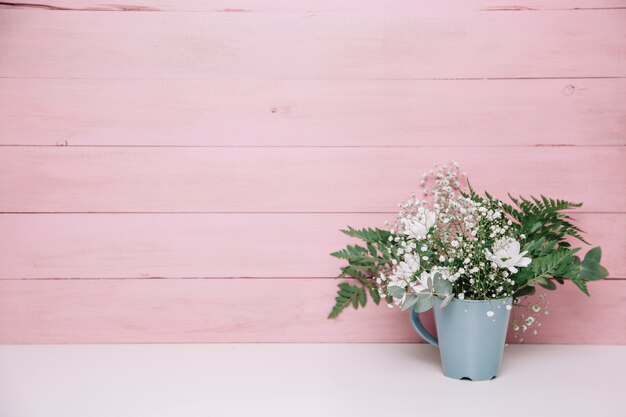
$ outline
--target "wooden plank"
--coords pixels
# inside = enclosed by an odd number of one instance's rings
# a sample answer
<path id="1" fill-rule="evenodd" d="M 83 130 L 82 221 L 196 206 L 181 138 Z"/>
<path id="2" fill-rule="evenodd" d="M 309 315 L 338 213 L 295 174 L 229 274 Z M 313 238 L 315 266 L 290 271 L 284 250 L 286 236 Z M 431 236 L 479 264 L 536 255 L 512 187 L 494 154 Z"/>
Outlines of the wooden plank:
<path id="1" fill-rule="evenodd" d="M 336 284 L 331 280 L 310 279 L 306 280 L 272 279 L 250 280 L 225 279 L 221 280 L 60 280 L 38 281 L 26 280 L 0 281 L 0 343 L 116 343 L 199 342 L 411 342 L 419 340 L 409 325 L 407 314 L 381 306 L 368 306 L 363 312 L 348 311 L 337 320 L 330 321 L 325 318 L 333 299 Z M 625 321 L 626 281 L 618 280 L 591 284 L 592 297 L 588 298 L 570 284 L 549 294 L 549 316 L 542 316 L 539 335 L 525 337 L 527 342 L 546 343 L 580 343 L 601 344 L 626 343 Z"/>
<path id="2" fill-rule="evenodd" d="M 44 3 L 33 3 L 18 1 L 1 4 L 0 7 L 25 9 L 99 11 L 127 11 L 138 12 L 170 11 L 225 12 L 237 13 L 248 12 L 381 12 L 449 10 L 462 11 L 513 11 L 601 9 L 626 7 L 626 2 L 622 0 L 532 0 L 516 1 L 514 6 L 509 0 L 449 0 L 436 2 L 408 0 L 390 0 L 383 2 L 375 0 L 319 0 L 311 1 L 265 0 L 261 3 L 257 0 L 186 0 L 182 1 L 166 0 L 146 0 L 118 1 L 114 4 L 104 3 L 100 0 L 49 0 Z"/>
<path id="3" fill-rule="evenodd" d="M 331 146 L 414 145 L 489 146 L 504 143 L 511 145 L 625 145 L 624 124 L 626 117 L 626 79 L 481 80 L 401 81 L 247 81 L 175 80 L 165 83 L 153 80 L 92 80 L 0 79 L 0 145 L 68 145 L 251 146 Z"/>
<path id="4" fill-rule="evenodd" d="M 79 278 L 134 278 L 157 277 L 165 278 L 278 277 L 335 277 L 342 263 L 328 255 L 352 241 L 338 231 L 349 225 L 356 227 L 375 226 L 384 228 L 384 220 L 394 221 L 394 214 L 194 214 L 174 215 L 168 214 L 70 215 L 55 214 L 51 215 L 0 215 L 0 279 Z M 609 270 L 612 277 L 626 277 L 626 266 L 623 261 L 623 255 L 626 251 L 626 238 L 623 232 L 626 225 L 626 214 L 578 214 L 579 225 L 588 232 L 587 239 L 603 248 L 603 263 Z"/>
<path id="5" fill-rule="evenodd" d="M 626 208 L 626 196 L 619 192 L 606 192 L 611 188 L 620 189 L 626 181 L 626 171 L 622 169 L 626 154 L 626 147 L 580 147 L 401 148 L 116 148 L 28 147 L 2 147 L 0 151 L 0 212 L 340 212 L 395 212 L 396 204 L 418 189 L 420 175 L 435 164 L 457 159 L 469 174 L 475 187 L 505 197 L 507 193 L 542 195 L 585 202 L 585 211 L 618 212 Z"/>
<path id="6" fill-rule="evenodd" d="M 539 13 L 478 13 L 474 12 L 390 13 L 267 14 L 247 13 L 87 13 L 76 11 L 54 13 L 44 10 L 0 10 L 0 21 L 4 34 L 0 40 L 0 77 L 171 79 L 395 79 L 561 77 L 626 77 L 626 52 L 623 47 L 626 10 L 550 11 Z"/>

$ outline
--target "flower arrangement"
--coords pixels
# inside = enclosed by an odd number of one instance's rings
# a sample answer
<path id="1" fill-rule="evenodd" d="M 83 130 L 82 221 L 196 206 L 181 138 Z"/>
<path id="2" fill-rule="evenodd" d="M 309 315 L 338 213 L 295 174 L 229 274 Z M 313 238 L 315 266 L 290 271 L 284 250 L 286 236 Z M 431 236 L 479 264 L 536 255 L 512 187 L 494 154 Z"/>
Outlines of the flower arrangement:
<path id="1" fill-rule="evenodd" d="M 455 298 L 461 300 L 495 300 L 510 297 L 516 298 L 533 294 L 537 285 L 548 290 L 554 290 L 567 279 L 588 295 L 587 282 L 605 278 L 609 272 L 600 264 L 601 248 L 596 247 L 588 251 L 583 258 L 577 256 L 581 248 L 572 246 L 572 240 L 586 243 L 581 229 L 574 225 L 566 210 L 577 208 L 580 204 L 543 197 L 526 199 L 510 197 L 510 205 L 487 193 L 477 194 L 455 161 L 423 174 L 421 182 L 424 198 L 420 199 L 414 195 L 399 206 L 400 212 L 394 225 L 388 229 L 366 228 L 359 230 L 349 227 L 341 232 L 364 241 L 363 245 L 351 245 L 330 255 L 347 261 L 347 265 L 341 268 L 340 278 L 353 278 L 357 285 L 345 281 L 339 284 L 336 301 L 328 317 L 335 318 L 350 304 L 356 309 L 367 305 L 367 292 L 377 305 L 383 298 L 390 307 L 399 306 L 403 311 L 412 308 L 418 313 L 432 309 L 437 297 L 442 299 L 441 309 Z M 490 317 L 496 313 L 488 311 Z"/>

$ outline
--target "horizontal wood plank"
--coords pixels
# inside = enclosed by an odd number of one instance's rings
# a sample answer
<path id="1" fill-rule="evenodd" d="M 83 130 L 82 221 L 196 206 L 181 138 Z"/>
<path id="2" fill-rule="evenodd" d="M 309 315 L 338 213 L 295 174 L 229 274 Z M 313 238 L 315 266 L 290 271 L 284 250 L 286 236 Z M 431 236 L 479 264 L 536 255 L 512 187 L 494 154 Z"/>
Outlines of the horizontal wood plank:
<path id="1" fill-rule="evenodd" d="M 362 146 L 382 145 L 435 146 L 550 145 L 623 145 L 626 114 L 626 79 L 610 79 L 378 81 L 251 81 L 173 80 L 167 83 L 153 80 L 100 80 L 0 79 L 0 145 L 41 145 L 226 146 Z"/>
<path id="2" fill-rule="evenodd" d="M 405 11 L 409 12 L 438 10 L 439 11 L 453 10 L 478 11 L 519 11 L 601 9 L 626 7 L 626 0 L 532 0 L 516 1 L 514 6 L 509 0 L 448 0 L 444 1 L 388 0 L 384 2 L 376 0 L 315 0 L 311 1 L 275 0 L 204 0 L 135 0 L 129 1 L 117 0 L 115 4 L 104 3 L 100 0 L 48 0 L 38 3 L 15 1 L 1 4 L 0 8 L 33 9 L 56 11 L 76 10 L 85 11 L 115 11 L 146 12 L 169 11 L 218 12 L 234 13 L 255 12 L 372 12 Z"/>
<path id="3" fill-rule="evenodd" d="M 395 212 L 397 203 L 407 198 L 412 191 L 419 191 L 419 177 L 436 162 L 443 163 L 455 158 L 468 173 L 475 187 L 506 198 L 506 193 L 529 195 L 545 194 L 551 197 L 585 202 L 584 211 L 621 212 L 626 206 L 626 196 L 620 192 L 607 192 L 610 186 L 618 190 L 626 183 L 626 171 L 622 169 L 626 154 L 626 147 L 581 147 L 404 148 L 117 148 L 27 147 L 1 147 L 0 152 L 0 212 L 331 212 Z"/>
<path id="4" fill-rule="evenodd" d="M 34 281 L 30 280 L 0 281 L 0 343 L 143 343 L 166 342 L 413 342 L 419 339 L 410 326 L 407 314 L 384 307 L 367 306 L 363 311 L 347 311 L 337 320 L 330 321 L 325 318 L 332 302 L 336 283 L 331 280 L 254 280 L 226 279 L 220 280 L 66 280 Z M 541 317 L 537 336 L 527 331 L 526 342 L 547 343 L 579 343 L 602 344 L 626 343 L 625 321 L 626 280 L 593 283 L 590 288 L 592 296 L 588 298 L 572 285 L 567 285 L 548 295 L 550 315 Z"/>
<path id="5" fill-rule="evenodd" d="M 76 11 L 54 13 L 44 10 L 6 10 L 0 10 L 0 25 L 3 35 L 0 39 L 0 77 L 175 79 L 420 79 L 445 78 L 608 77 L 626 77 L 626 53 L 622 41 L 626 34 L 626 10 L 550 11 L 539 13 L 479 13 L 475 12 L 389 13 L 267 13 L 87 13 Z"/>
<path id="6" fill-rule="evenodd" d="M 384 227 L 384 220 L 394 221 L 394 214 L 190 214 L 176 215 L 166 214 L 72 215 L 55 214 L 51 215 L 0 215 L 0 279 L 81 278 L 142 278 L 149 277 L 172 278 L 270 277 L 287 278 L 336 276 L 342 263 L 328 255 L 353 241 L 338 231 L 349 225 L 356 227 Z M 623 232 L 626 226 L 626 214 L 577 214 L 578 224 L 586 231 L 590 243 L 603 247 L 603 264 L 608 268 L 611 277 L 626 278 L 626 268 L 622 257 L 626 250 L 626 238 Z M 589 248 L 583 244 L 583 253 Z"/>

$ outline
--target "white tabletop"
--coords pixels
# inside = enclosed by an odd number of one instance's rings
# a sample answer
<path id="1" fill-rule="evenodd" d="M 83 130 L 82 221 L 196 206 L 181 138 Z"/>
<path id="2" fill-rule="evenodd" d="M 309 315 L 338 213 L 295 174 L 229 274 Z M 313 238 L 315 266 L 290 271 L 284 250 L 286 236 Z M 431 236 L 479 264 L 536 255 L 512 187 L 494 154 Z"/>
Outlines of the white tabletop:
<path id="1" fill-rule="evenodd" d="M 496 380 L 485 382 L 456 381 L 442 376 L 437 349 L 428 345 L 405 344 L 172 344 L 168 345 L 84 345 L 0 346 L 0 417 L 169 417 L 328 416 L 454 416 L 493 416 L 504 417 L 527 416 L 626 416 L 623 387 L 626 383 L 626 346 L 515 345 L 506 347 L 502 374 Z"/>

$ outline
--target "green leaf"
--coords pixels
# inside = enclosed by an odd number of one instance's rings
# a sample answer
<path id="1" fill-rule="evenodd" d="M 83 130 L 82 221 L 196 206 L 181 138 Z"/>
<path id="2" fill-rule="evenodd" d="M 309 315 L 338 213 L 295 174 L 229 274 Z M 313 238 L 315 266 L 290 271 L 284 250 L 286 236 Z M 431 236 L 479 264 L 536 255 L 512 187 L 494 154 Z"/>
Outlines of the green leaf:
<path id="1" fill-rule="evenodd" d="M 601 247 L 595 247 L 590 250 L 587 253 L 584 258 L 585 261 L 595 262 L 596 263 L 600 263 L 601 259 Z"/>
<path id="2" fill-rule="evenodd" d="M 554 290 L 558 287 L 556 285 L 553 281 L 549 280 L 545 280 L 545 283 L 538 282 L 539 285 L 544 288 L 550 290 Z"/>
<path id="3" fill-rule="evenodd" d="M 335 318 L 347 307 L 352 304 L 356 310 L 360 301 L 364 307 L 363 297 L 365 297 L 365 290 L 358 286 L 352 285 L 347 282 L 340 282 L 338 286 L 337 296 L 335 298 L 335 304 L 329 313 L 328 318 Z"/>
<path id="4" fill-rule="evenodd" d="M 406 298 L 401 307 L 401 311 L 405 311 L 412 307 L 418 300 L 418 296 L 415 294 L 409 294 Z"/>
<path id="5" fill-rule="evenodd" d="M 449 295 L 445 297 L 440 306 L 440 308 L 444 308 L 445 307 L 451 302 L 453 298 L 453 294 L 449 294 Z"/>
<path id="6" fill-rule="evenodd" d="M 600 264 L 593 262 L 588 262 L 586 259 L 581 262 L 579 274 L 580 278 L 586 281 L 595 281 L 603 279 L 608 276 L 608 270 Z"/>
<path id="7" fill-rule="evenodd" d="M 453 289 L 452 283 L 447 280 L 442 278 L 440 274 L 435 274 L 434 283 L 434 290 L 437 295 L 442 297 L 446 297 L 452 293 Z"/>
<path id="8" fill-rule="evenodd" d="M 331 256 L 343 259 L 360 258 L 369 259 L 369 254 L 368 250 L 360 246 L 356 245 L 347 245 L 346 248 L 335 252 L 331 253 Z"/>
<path id="9" fill-rule="evenodd" d="M 372 287 L 368 290 L 370 291 L 370 295 L 375 304 L 378 305 L 380 302 L 380 293 L 379 295 L 378 290 L 376 287 Z"/>
<path id="10" fill-rule="evenodd" d="M 590 295 L 588 291 L 587 285 L 586 282 L 581 279 L 577 278 L 575 278 L 571 280 L 580 290 L 588 296 Z"/>
<path id="11" fill-rule="evenodd" d="M 362 288 L 361 291 L 359 293 L 359 301 L 362 307 L 366 307 L 365 306 L 367 302 L 367 297 L 365 292 Z"/>
<path id="12" fill-rule="evenodd" d="M 352 297 L 353 293 L 349 291 L 343 290 L 339 290 L 338 293 L 341 297 L 350 298 Z"/>
<path id="13" fill-rule="evenodd" d="M 367 242 L 367 246 L 369 253 L 372 257 L 378 257 L 377 252 L 374 246 L 369 242 Z"/>
<path id="14" fill-rule="evenodd" d="M 425 293 L 418 293 L 417 296 L 417 300 L 413 307 L 415 312 L 420 313 L 427 311 L 433 307 L 435 301 L 435 297 L 429 294 Z"/>
<path id="15" fill-rule="evenodd" d="M 608 271 L 599 263 L 601 259 L 601 247 L 595 247 L 588 251 L 584 258 L 578 266 L 579 268 L 579 272 L 578 276 L 583 280 L 588 281 L 594 281 L 606 278 L 608 275 Z"/>
<path id="16" fill-rule="evenodd" d="M 402 288 L 397 286 L 388 286 L 387 291 L 393 298 L 400 299 L 404 296 L 405 292 L 406 291 Z"/>
<path id="17" fill-rule="evenodd" d="M 391 235 L 390 231 L 382 229 L 375 228 L 371 228 L 355 229 L 349 226 L 348 225 L 348 229 L 340 231 L 343 233 L 351 237 L 355 237 L 367 242 L 386 243 Z"/>

